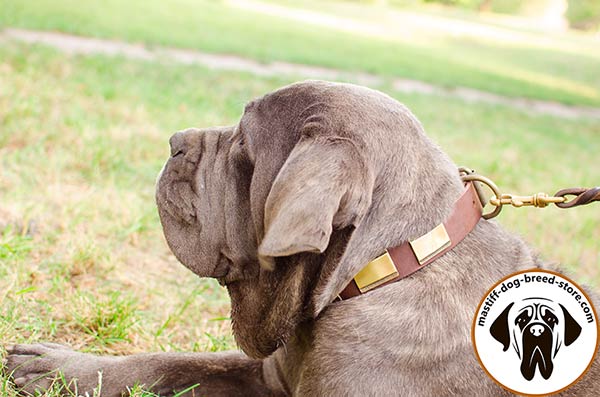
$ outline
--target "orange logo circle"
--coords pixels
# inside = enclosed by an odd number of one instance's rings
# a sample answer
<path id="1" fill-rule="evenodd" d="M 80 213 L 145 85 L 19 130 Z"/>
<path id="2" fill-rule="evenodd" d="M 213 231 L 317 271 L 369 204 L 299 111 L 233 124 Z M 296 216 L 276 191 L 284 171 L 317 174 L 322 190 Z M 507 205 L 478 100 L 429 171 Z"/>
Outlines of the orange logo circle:
<path id="1" fill-rule="evenodd" d="M 486 293 L 478 307 L 473 321 L 471 334 L 476 356 L 485 372 L 500 386 L 514 393 L 533 396 L 553 394 L 564 390 L 577 382 L 590 367 L 597 351 L 599 340 L 599 331 L 596 312 L 587 294 L 573 281 L 559 273 L 538 269 L 532 269 L 511 274 L 498 282 Z"/>

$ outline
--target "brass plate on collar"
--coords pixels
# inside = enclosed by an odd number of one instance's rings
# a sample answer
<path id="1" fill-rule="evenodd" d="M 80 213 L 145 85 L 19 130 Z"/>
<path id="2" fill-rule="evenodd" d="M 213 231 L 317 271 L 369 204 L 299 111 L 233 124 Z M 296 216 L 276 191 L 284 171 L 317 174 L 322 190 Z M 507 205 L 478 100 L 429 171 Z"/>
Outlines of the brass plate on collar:
<path id="1" fill-rule="evenodd" d="M 421 265 L 451 245 L 451 241 L 443 223 L 442 223 L 426 234 L 410 242 L 411 247 L 417 259 Z"/>
<path id="2" fill-rule="evenodd" d="M 353 278 L 362 294 L 379 286 L 380 285 L 398 276 L 397 270 L 387 250 L 385 253 L 370 262 Z"/>

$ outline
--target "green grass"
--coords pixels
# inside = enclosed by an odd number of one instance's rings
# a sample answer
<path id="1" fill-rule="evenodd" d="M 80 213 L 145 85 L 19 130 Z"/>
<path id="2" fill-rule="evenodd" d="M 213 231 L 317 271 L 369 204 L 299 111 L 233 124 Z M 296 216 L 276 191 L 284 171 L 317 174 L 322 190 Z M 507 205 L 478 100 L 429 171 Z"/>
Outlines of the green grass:
<path id="1" fill-rule="evenodd" d="M 264 61 L 279 60 L 332 67 L 347 70 L 372 72 L 386 76 L 412 78 L 446 86 L 466 86 L 510 96 L 518 96 L 558 101 L 571 104 L 600 105 L 600 58 L 597 39 L 571 34 L 553 34 L 516 28 L 500 19 L 493 21 L 461 18 L 447 15 L 418 13 L 356 4 L 346 4 L 309 1 L 279 3 L 313 12 L 303 19 L 299 9 L 281 7 L 275 8 L 281 15 L 268 15 L 262 10 L 240 8 L 236 2 L 183 0 L 164 2 L 157 0 L 108 1 L 42 0 L 35 1 L 1 0 L 0 26 L 51 30 L 160 45 L 178 46 L 218 53 L 233 53 Z M 350 27 L 339 26 L 340 22 L 351 23 Z"/>
<path id="2" fill-rule="evenodd" d="M 113 354 L 126 354 L 147 351 L 216 351 L 235 348 L 230 329 L 228 297 L 215 281 L 198 279 L 176 262 L 164 243 L 154 203 L 154 180 L 168 154 L 168 138 L 174 131 L 191 126 L 235 124 L 246 101 L 291 81 L 207 70 L 199 67 L 92 56 L 69 57 L 40 46 L 28 46 L 8 42 L 0 46 L 0 254 L 0 355 L 7 344 L 45 340 L 69 344 L 84 351 Z M 434 96 L 397 94 L 388 89 L 420 118 L 429 134 L 460 164 L 468 165 L 495 179 L 505 191 L 525 194 L 545 190 L 549 193 L 566 186 L 598 184 L 600 169 L 594 167 L 600 147 L 598 123 L 530 115 L 500 106 L 476 105 Z M 506 209 L 498 220 L 523 236 L 551 260 L 562 262 L 575 272 L 576 278 L 596 286 L 600 284 L 600 259 L 598 251 L 600 212 L 594 207 L 565 211 L 554 209 Z M 0 395 L 16 397 L 6 378 L 0 375 Z M 151 396 L 137 386 L 131 395 Z"/>

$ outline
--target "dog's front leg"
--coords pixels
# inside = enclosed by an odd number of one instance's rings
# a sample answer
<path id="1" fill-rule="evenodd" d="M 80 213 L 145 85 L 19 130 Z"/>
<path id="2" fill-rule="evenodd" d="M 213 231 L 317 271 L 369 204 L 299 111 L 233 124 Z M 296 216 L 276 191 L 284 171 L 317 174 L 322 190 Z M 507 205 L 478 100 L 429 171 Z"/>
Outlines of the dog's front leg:
<path id="1" fill-rule="evenodd" d="M 137 384 L 162 396 L 172 395 L 185 390 L 190 390 L 183 396 L 276 396 L 282 394 L 276 390 L 278 383 L 270 374 L 266 374 L 263 368 L 264 360 L 253 360 L 238 352 L 208 353 L 152 353 L 118 357 L 92 355 L 76 352 L 60 345 L 50 344 L 36 344 L 32 345 L 18 345 L 8 349 L 9 354 L 5 363 L 5 372 L 13 377 L 15 385 L 23 392 L 34 394 L 38 390 L 43 391 L 53 387 L 64 387 L 64 394 L 68 394 L 67 390 L 78 395 L 100 395 L 104 397 L 120 397 Z"/>

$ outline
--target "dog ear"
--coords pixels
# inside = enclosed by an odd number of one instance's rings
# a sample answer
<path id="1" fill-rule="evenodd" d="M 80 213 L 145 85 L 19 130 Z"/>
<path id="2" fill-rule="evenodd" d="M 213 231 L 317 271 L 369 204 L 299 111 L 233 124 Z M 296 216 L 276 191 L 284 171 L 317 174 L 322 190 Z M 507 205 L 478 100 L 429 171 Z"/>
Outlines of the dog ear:
<path id="1" fill-rule="evenodd" d="M 514 304 L 514 302 L 507 306 L 504 310 L 496 319 L 493 323 L 490 328 L 490 332 L 493 337 L 503 345 L 503 351 L 507 351 L 510 345 L 510 334 L 508 322 L 508 314 L 510 310 Z"/>
<path id="2" fill-rule="evenodd" d="M 266 200 L 264 221 L 265 233 L 258 250 L 263 266 L 272 267 L 272 257 L 288 256 L 303 252 L 323 253 L 328 246 L 333 229 L 339 229 L 358 224 L 367 211 L 371 203 L 373 180 L 361 156 L 350 139 L 330 136 L 312 136 L 302 136 L 292 151 L 276 177 Z"/>
<path id="3" fill-rule="evenodd" d="M 568 346 L 578 339 L 582 330 L 582 328 L 577 322 L 570 314 L 567 310 L 563 305 L 559 304 L 561 308 L 564 315 L 565 321 L 564 327 L 565 331 L 565 339 L 564 341 L 566 346 Z"/>

